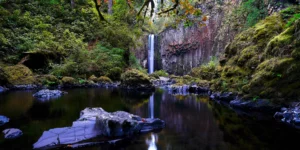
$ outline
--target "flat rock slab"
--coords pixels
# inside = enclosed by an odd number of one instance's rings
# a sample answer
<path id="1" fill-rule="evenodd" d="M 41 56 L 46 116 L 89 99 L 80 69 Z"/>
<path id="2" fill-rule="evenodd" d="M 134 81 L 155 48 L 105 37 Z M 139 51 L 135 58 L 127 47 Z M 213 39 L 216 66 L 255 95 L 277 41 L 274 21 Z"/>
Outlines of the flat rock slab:
<path id="1" fill-rule="evenodd" d="M 149 119 L 151 118 L 144 119 L 138 116 L 122 111 L 118 111 L 110 113 L 105 111 L 101 108 L 87 108 L 82 110 L 80 114 L 80 118 L 76 121 L 74 121 L 71 127 L 67 127 L 51 129 L 49 131 L 45 131 L 38 141 L 32 146 L 35 148 L 60 147 L 61 146 L 71 144 L 75 144 L 79 142 L 88 140 L 97 137 L 119 138 L 131 136 L 141 133 L 148 132 L 161 129 L 165 127 L 165 122 L 159 119 Z"/>
<path id="2" fill-rule="evenodd" d="M 0 115 L 0 126 L 4 125 L 4 124 L 9 122 L 9 118 L 5 116 Z"/>
<path id="3" fill-rule="evenodd" d="M 4 138 L 7 139 L 14 139 L 19 137 L 23 135 L 22 131 L 20 129 L 10 128 L 11 129 L 6 129 L 2 131 L 5 135 Z"/>
<path id="4" fill-rule="evenodd" d="M 54 90 L 44 89 L 45 90 L 41 90 L 34 94 L 32 95 L 35 97 L 39 99 L 44 100 L 54 99 L 59 97 L 65 94 L 67 94 L 67 92 L 62 91 L 58 90 Z"/>

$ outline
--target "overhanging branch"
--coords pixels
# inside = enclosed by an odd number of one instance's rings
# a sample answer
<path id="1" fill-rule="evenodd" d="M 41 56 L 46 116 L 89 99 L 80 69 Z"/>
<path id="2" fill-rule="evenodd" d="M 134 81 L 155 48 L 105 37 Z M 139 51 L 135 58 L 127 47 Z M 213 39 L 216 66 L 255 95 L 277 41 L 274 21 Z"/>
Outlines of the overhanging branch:
<path id="1" fill-rule="evenodd" d="M 175 0 L 175 4 L 170 8 L 166 10 L 164 10 L 158 13 L 158 15 L 165 13 L 167 13 L 174 10 L 178 7 L 179 4 L 179 0 Z"/>

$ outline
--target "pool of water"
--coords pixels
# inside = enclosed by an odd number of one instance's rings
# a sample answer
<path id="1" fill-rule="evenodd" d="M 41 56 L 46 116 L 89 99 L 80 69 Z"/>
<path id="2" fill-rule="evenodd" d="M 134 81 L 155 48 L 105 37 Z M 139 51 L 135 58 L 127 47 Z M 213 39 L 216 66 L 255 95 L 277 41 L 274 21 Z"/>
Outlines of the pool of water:
<path id="1" fill-rule="evenodd" d="M 22 130 L 24 135 L 16 140 L 5 140 L 0 133 L 0 149 L 32 149 L 32 145 L 37 141 L 44 131 L 54 128 L 71 126 L 73 121 L 79 118 L 80 111 L 87 107 L 100 107 L 110 112 L 120 110 L 126 111 L 144 117 L 153 117 L 163 119 L 166 123 L 166 128 L 157 133 L 151 133 L 138 136 L 130 140 L 121 143 L 80 148 L 88 150 L 116 149 L 141 150 L 154 150 L 158 149 L 167 150 L 197 150 L 201 149 L 206 150 L 247 150 L 268 149 L 272 150 L 277 149 L 291 149 L 298 146 L 298 139 L 300 136 L 300 132 L 276 122 L 271 117 L 250 117 L 237 112 L 215 102 L 209 100 L 208 96 L 192 95 L 181 96 L 169 94 L 165 91 L 159 90 L 153 94 L 125 92 L 117 89 L 108 89 L 92 88 L 88 89 L 71 89 L 65 90 L 69 93 L 57 99 L 46 101 L 40 101 L 31 96 L 36 91 L 14 91 L 0 94 L 0 115 L 4 115 L 10 118 L 10 122 L 0 127 L 0 131 L 9 128 L 18 128 Z"/>

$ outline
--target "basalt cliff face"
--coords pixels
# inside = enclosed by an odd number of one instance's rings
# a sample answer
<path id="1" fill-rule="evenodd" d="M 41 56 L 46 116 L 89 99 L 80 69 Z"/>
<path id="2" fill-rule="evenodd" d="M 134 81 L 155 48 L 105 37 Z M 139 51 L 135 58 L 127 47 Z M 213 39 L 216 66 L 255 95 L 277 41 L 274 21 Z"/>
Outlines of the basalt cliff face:
<path id="1" fill-rule="evenodd" d="M 220 1 L 214 0 L 208 0 L 202 1 L 195 5 L 196 8 L 201 9 L 203 16 L 207 16 L 207 20 L 203 21 L 204 25 L 195 24 L 186 28 L 183 23 L 174 28 L 169 27 L 155 37 L 155 70 L 163 69 L 172 74 L 181 75 L 189 73 L 191 69 L 209 61 L 213 55 L 219 57 L 224 52 L 225 46 L 233 40 L 236 34 L 240 33 L 243 29 L 246 18 L 236 15 L 234 10 L 242 5 L 242 0 L 224 0 Z M 148 38 L 144 37 L 141 41 L 146 44 L 136 50 L 137 59 L 138 58 L 145 68 L 147 68 Z M 277 0 L 272 1 L 267 1 L 261 2 L 261 7 L 266 8 L 266 15 L 269 15 L 282 9 L 285 6 L 278 5 Z"/>

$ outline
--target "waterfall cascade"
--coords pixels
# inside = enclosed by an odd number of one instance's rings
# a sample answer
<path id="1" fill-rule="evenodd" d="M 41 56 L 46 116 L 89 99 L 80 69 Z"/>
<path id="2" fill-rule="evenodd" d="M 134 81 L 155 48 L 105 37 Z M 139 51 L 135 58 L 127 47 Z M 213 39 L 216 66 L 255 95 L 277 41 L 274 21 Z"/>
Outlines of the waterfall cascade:
<path id="1" fill-rule="evenodd" d="M 154 72 L 154 34 L 150 34 L 148 38 L 149 47 L 148 52 L 148 73 L 150 74 Z"/>

